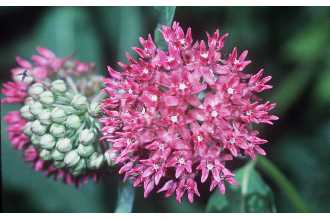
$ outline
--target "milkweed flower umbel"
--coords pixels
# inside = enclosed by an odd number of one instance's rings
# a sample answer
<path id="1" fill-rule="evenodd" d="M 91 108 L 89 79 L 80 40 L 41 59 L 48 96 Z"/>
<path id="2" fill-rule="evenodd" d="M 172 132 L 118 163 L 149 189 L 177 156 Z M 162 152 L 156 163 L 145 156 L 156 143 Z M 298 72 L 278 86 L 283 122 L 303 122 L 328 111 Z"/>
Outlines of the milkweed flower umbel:
<path id="1" fill-rule="evenodd" d="M 234 175 L 226 166 L 227 162 L 241 156 L 248 156 L 253 159 L 259 154 L 265 156 L 265 152 L 260 146 L 268 141 L 258 137 L 258 132 L 253 129 L 252 125 L 264 123 L 271 124 L 277 117 L 268 112 L 274 108 L 276 104 L 268 102 L 262 103 L 257 94 L 273 87 L 268 84 L 270 76 L 263 77 L 263 69 L 254 74 L 249 74 L 243 71 L 250 61 L 246 59 L 248 52 L 244 51 L 239 55 L 236 48 L 225 58 L 221 52 L 227 34 L 220 36 L 218 29 L 213 35 L 207 34 L 207 41 L 193 41 L 190 27 L 185 33 L 178 23 L 174 22 L 172 27 L 163 26 L 161 31 L 163 37 L 167 44 L 167 51 L 157 48 L 150 35 L 146 39 L 140 38 L 141 48 L 133 48 L 140 58 L 135 59 L 127 53 L 128 64 L 118 62 L 123 71 L 117 71 L 108 66 L 110 78 L 104 80 L 108 98 L 103 101 L 102 106 L 104 117 L 100 119 L 103 124 L 103 138 L 112 144 L 112 148 L 108 153 L 113 162 L 121 166 L 119 173 L 124 175 L 124 179 L 130 179 L 134 186 L 143 186 L 145 198 L 151 191 L 164 192 L 166 197 L 176 194 L 176 199 L 180 202 L 185 193 L 191 203 L 195 195 L 200 196 L 197 182 L 209 183 L 210 191 L 217 187 L 221 193 L 225 192 L 225 183 L 235 184 Z"/>
<path id="2" fill-rule="evenodd" d="M 22 105 L 19 110 L 7 113 L 5 120 L 8 126 L 8 136 L 13 147 L 23 151 L 24 159 L 32 163 L 35 170 L 44 172 L 48 175 L 62 180 L 66 183 L 79 185 L 80 183 L 85 182 L 90 178 L 96 180 L 101 172 L 100 170 L 106 163 L 105 152 L 107 147 L 98 141 L 100 125 L 97 119 L 99 110 L 97 94 L 103 85 L 102 78 L 95 75 L 94 64 L 77 61 L 72 57 L 62 58 L 56 57 L 54 53 L 44 48 L 38 48 L 39 55 L 32 56 L 32 63 L 17 56 L 17 62 L 20 66 L 11 70 L 13 81 L 5 83 L 1 91 L 4 95 L 2 103 L 7 104 L 14 103 Z"/>

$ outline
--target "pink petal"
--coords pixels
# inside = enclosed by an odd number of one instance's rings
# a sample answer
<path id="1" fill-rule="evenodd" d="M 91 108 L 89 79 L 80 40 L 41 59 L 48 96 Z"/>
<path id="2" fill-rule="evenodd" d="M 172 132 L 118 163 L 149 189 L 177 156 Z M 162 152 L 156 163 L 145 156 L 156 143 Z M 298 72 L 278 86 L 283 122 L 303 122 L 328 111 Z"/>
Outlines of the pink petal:
<path id="1" fill-rule="evenodd" d="M 207 180 L 209 173 L 209 171 L 204 167 L 202 170 L 201 182 L 203 183 Z"/>
<path id="2" fill-rule="evenodd" d="M 155 181 L 151 181 L 147 184 L 146 185 L 144 189 L 144 197 L 145 199 L 148 195 L 153 189 L 155 187 L 154 182 Z"/>
<path id="3" fill-rule="evenodd" d="M 18 56 L 16 58 L 16 62 L 22 67 L 28 69 L 32 68 L 32 67 L 31 63 L 24 59 Z"/>
<path id="4" fill-rule="evenodd" d="M 170 107 L 173 106 L 177 106 L 179 103 L 179 101 L 177 97 L 173 96 L 163 96 L 163 100 L 165 104 L 165 105 Z"/>
<path id="5" fill-rule="evenodd" d="M 148 177 L 154 173 L 154 168 L 153 167 L 149 167 L 143 172 L 142 177 L 146 178 L 144 177 Z"/>
<path id="6" fill-rule="evenodd" d="M 56 57 L 54 53 L 48 49 L 40 47 L 38 47 L 37 50 L 39 53 L 41 55 L 46 58 L 51 59 L 55 58 Z"/>
<path id="7" fill-rule="evenodd" d="M 171 180 L 167 181 L 157 192 L 159 192 L 157 193 L 169 190 L 173 184 L 173 180 Z"/>

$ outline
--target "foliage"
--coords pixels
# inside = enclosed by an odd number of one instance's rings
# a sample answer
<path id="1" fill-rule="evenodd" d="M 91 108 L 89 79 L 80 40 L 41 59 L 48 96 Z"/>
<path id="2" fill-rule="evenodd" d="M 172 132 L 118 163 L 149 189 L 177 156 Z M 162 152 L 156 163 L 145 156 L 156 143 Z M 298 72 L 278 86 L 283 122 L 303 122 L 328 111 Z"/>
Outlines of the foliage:
<path id="1" fill-rule="evenodd" d="M 237 169 L 236 178 L 239 184 L 238 186 L 228 186 L 229 189 L 224 196 L 217 191 L 212 194 L 207 205 L 206 211 L 211 212 L 275 212 L 276 210 L 274 202 L 273 194 L 270 188 L 265 184 L 260 176 L 254 167 L 256 162 L 254 160 L 238 170 Z"/>

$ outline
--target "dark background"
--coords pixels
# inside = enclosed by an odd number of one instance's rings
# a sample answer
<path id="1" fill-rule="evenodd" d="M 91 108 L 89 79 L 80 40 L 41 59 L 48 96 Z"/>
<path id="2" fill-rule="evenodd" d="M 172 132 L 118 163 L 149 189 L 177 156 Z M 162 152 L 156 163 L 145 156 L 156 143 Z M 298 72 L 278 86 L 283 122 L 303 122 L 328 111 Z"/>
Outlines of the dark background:
<path id="1" fill-rule="evenodd" d="M 253 73 L 262 67 L 273 76 L 274 89 L 263 96 L 279 104 L 275 111 L 280 118 L 279 122 L 262 130 L 262 135 L 271 141 L 266 146 L 268 157 L 274 162 L 296 187 L 312 212 L 330 212 L 330 204 L 330 116 L 330 10 L 326 7 L 177 7 L 174 20 L 179 21 L 184 28 L 192 27 L 194 39 L 205 39 L 205 31 L 213 32 L 218 26 L 222 33 L 227 32 L 231 34 L 226 42 L 225 55 L 235 45 L 241 50 L 249 49 L 249 57 L 253 62 L 247 69 Z M 28 58 L 35 53 L 34 48 L 40 46 L 50 48 L 60 56 L 65 56 L 75 52 L 77 58 L 87 61 L 96 61 L 100 74 L 106 74 L 106 64 L 114 65 L 118 59 L 123 59 L 125 51 L 130 51 L 130 47 L 138 45 L 138 37 L 153 33 L 157 20 L 157 16 L 152 7 L 0 7 L 0 81 L 10 80 L 10 68 L 15 67 L 15 56 L 19 55 Z M 118 179 L 116 172 L 109 173 L 107 178 L 96 184 L 90 183 L 79 189 L 45 178 L 42 174 L 35 172 L 23 162 L 21 154 L 11 148 L 6 136 L 4 123 L 1 119 L 2 201 L 3 211 L 8 212 L 112 212 L 116 203 Z M 202 198 L 190 206 L 186 201 L 181 205 L 177 205 L 174 199 L 166 199 L 158 195 L 151 196 L 147 199 L 143 199 L 142 190 L 138 188 L 133 212 L 203 212 L 209 195 L 204 189 Z M 271 180 L 263 176 L 274 193 L 278 212 L 293 212 L 294 210 L 283 193 Z M 16 106 L 1 106 L 1 116 Z"/>

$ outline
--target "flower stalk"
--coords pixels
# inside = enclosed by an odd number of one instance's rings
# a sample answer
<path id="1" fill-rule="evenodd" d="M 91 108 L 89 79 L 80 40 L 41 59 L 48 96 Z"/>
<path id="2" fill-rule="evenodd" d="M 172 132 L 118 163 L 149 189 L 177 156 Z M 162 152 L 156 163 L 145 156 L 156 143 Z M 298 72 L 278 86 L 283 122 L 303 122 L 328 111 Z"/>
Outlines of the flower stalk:
<path id="1" fill-rule="evenodd" d="M 266 158 L 262 157 L 258 157 L 257 160 L 257 166 L 262 170 L 276 183 L 281 190 L 285 193 L 292 204 L 297 211 L 298 212 L 310 212 L 305 203 L 297 191 L 294 186 L 285 176 L 276 166 L 276 165 Z"/>

